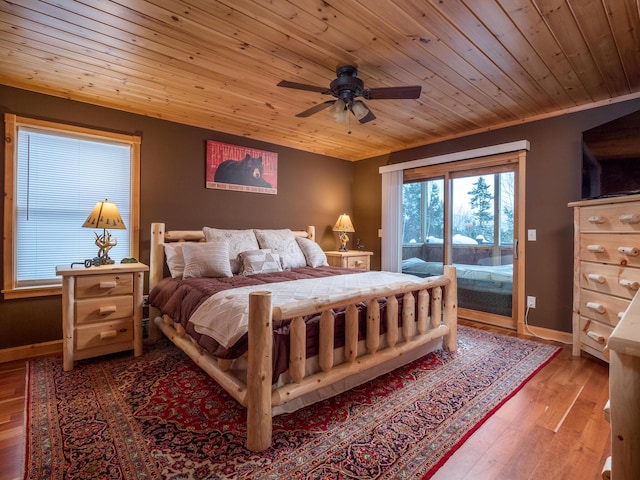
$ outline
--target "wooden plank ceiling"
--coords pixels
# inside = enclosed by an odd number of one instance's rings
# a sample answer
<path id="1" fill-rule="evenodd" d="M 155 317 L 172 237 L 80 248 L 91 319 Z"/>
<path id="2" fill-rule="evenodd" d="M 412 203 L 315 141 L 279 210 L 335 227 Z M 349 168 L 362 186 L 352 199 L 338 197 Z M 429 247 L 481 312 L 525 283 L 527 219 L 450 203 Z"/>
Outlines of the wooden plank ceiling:
<path id="1" fill-rule="evenodd" d="M 639 0 L 149 0 L 8 0 L 0 2 L 0 83 L 6 85 L 123 110 L 349 160 L 358 160 L 454 137 L 586 107 L 640 96 L 640 25 Z M 337 123 L 327 109 L 303 119 L 295 115 L 332 97 L 315 92 L 276 87 L 280 79 L 328 88 L 338 65 L 356 64 L 366 88 L 421 85 L 421 97 L 413 100 L 364 100 L 377 118 L 369 123 Z"/>

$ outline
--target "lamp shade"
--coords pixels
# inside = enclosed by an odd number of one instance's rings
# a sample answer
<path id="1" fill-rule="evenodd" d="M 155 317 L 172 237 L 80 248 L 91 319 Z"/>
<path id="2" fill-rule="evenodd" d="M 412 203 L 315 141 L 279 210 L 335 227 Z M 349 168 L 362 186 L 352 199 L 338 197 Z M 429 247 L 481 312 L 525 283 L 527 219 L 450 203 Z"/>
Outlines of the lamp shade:
<path id="1" fill-rule="evenodd" d="M 355 230 L 349 215 L 345 213 L 345 214 L 340 215 L 336 223 L 333 228 L 333 231 L 344 232 L 355 232 Z"/>
<path id="2" fill-rule="evenodd" d="M 127 229 L 114 202 L 108 202 L 105 198 L 105 201 L 101 201 L 97 203 L 87 218 L 82 227 L 100 229 Z"/>
<path id="3" fill-rule="evenodd" d="M 337 99 L 334 104 L 330 107 L 330 111 L 333 115 L 336 121 L 340 123 L 346 123 L 348 120 L 348 111 L 347 107 L 345 103 L 342 99 Z"/>
<path id="4" fill-rule="evenodd" d="M 369 114 L 369 110 L 362 101 L 356 101 L 352 103 L 351 109 L 352 111 L 357 120 L 359 121 L 361 120 Z"/>

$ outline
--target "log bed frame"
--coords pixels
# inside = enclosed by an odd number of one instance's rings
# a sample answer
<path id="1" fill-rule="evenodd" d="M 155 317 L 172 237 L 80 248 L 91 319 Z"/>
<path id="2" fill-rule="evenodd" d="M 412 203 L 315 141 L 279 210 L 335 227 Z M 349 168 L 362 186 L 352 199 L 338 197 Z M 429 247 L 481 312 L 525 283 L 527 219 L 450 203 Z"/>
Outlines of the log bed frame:
<path id="1" fill-rule="evenodd" d="M 412 283 L 374 288 L 298 301 L 272 308 L 270 291 L 253 292 L 249 295 L 248 358 L 246 383 L 230 372 L 230 361 L 214 358 L 193 341 L 182 326 L 154 308 L 150 309 L 149 337 L 158 339 L 158 328 L 247 410 L 247 448 L 255 453 L 267 449 L 272 443 L 272 408 L 352 376 L 380 366 L 384 363 L 398 358 L 438 338 L 442 338 L 444 347 L 450 351 L 456 351 L 457 299 L 455 267 L 445 266 L 443 275 L 426 278 L 418 285 Z M 164 277 L 164 243 L 174 241 L 204 241 L 203 231 L 165 231 L 164 223 L 153 223 L 151 227 L 150 290 Z M 272 386 L 272 322 L 291 318 L 289 371 L 291 382 L 276 388 Z M 305 376 L 305 327 L 303 316 L 320 313 L 319 363 L 321 372 Z M 338 364 L 334 357 L 334 319 L 330 309 L 346 307 L 344 361 Z M 366 352 L 358 354 L 357 322 L 358 316 L 356 306 L 359 302 L 367 302 L 367 321 Z M 380 333 L 380 310 L 376 299 L 387 298 L 387 331 L 382 343 Z M 306 231 L 293 231 L 297 235 L 315 240 L 315 227 L 308 227 Z M 403 295 L 402 328 L 398 329 L 398 300 L 398 295 Z M 417 290 L 418 306 L 416 311 L 414 295 Z"/>

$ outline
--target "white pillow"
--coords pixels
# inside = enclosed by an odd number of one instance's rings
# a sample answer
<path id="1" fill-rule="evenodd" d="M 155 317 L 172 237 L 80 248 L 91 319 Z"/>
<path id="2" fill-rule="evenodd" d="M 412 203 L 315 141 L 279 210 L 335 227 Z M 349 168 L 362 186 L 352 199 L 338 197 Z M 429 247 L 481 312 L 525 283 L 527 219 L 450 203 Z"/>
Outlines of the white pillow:
<path id="1" fill-rule="evenodd" d="M 227 242 L 228 248 L 229 261 L 231 266 L 231 270 L 233 274 L 239 274 L 241 267 L 238 256 L 241 252 L 260 249 L 253 230 L 249 229 L 243 230 L 221 229 L 208 227 L 204 227 L 203 230 L 206 242 Z"/>
<path id="2" fill-rule="evenodd" d="M 178 243 L 168 243 L 164 244 L 164 248 L 166 260 L 170 273 L 173 278 L 181 278 L 183 275 L 185 265 L 184 261 L 184 257 L 182 251 L 182 242 Z"/>
<path id="3" fill-rule="evenodd" d="M 240 253 L 239 257 L 242 265 L 241 272 L 242 275 L 252 275 L 260 273 L 282 272 L 281 260 L 279 255 L 269 249 L 262 249 L 260 250 L 254 250 Z"/>
<path id="4" fill-rule="evenodd" d="M 270 249 L 279 254 L 282 260 L 282 265 L 284 269 L 297 268 L 306 266 L 306 259 L 296 240 L 296 237 L 290 229 L 270 230 L 265 230 L 255 229 L 255 235 L 261 249 Z"/>
<path id="5" fill-rule="evenodd" d="M 301 237 L 296 237 L 296 240 L 306 259 L 306 264 L 311 267 L 328 266 L 327 258 L 324 252 L 316 242 L 307 238 Z"/>
<path id="6" fill-rule="evenodd" d="M 182 245 L 182 250 L 185 262 L 185 266 L 183 278 L 200 277 L 229 277 L 233 276 L 229 261 L 228 247 L 226 242 L 221 241 L 212 243 L 200 242 L 196 243 L 186 242 Z"/>

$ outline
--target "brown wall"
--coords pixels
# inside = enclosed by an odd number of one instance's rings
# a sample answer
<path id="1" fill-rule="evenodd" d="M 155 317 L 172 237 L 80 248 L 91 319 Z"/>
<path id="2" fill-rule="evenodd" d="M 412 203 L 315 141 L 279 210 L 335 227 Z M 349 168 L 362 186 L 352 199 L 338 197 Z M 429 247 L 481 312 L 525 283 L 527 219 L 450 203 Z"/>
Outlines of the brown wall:
<path id="1" fill-rule="evenodd" d="M 381 179 L 377 169 L 388 162 L 394 163 L 523 139 L 532 142 L 527 159 L 526 229 L 537 228 L 537 242 L 526 242 L 526 293 L 537 297 L 537 308 L 529 314 L 530 324 L 569 332 L 571 328 L 573 238 L 572 213 L 566 204 L 580 197 L 581 146 L 579 132 L 639 109 L 640 99 L 467 137 L 352 163 L 207 130 L 0 86 L 0 113 L 10 113 L 126 133 L 142 135 L 141 181 L 141 261 L 148 261 L 149 226 L 152 221 L 164 221 L 170 229 L 190 229 L 208 225 L 230 228 L 258 227 L 269 228 L 317 226 L 319 243 L 326 249 L 336 249 L 336 239 L 331 229 L 340 212 L 352 213 L 356 232 L 351 235 L 352 243 L 359 237 L 367 250 L 373 251 L 372 268 L 380 268 Z M 273 151 L 279 154 L 278 196 L 208 190 L 204 186 L 205 142 L 209 139 Z M 60 296 L 46 298 L 0 301 L 0 349 L 61 339 L 61 313 Z M 0 175 L 5 171 L 3 159 Z"/>
<path id="2" fill-rule="evenodd" d="M 355 164 L 354 189 L 354 213 L 356 220 L 367 218 L 366 234 L 362 232 L 364 244 L 375 252 L 374 261 L 377 269 L 380 259 L 380 241 L 377 237 L 377 230 L 381 224 L 380 211 L 381 179 L 377 169 L 382 165 L 407 161 L 519 140 L 529 140 L 531 148 L 527 155 L 525 229 L 537 229 L 537 242 L 525 242 L 526 254 L 526 294 L 537 296 L 537 308 L 530 311 L 529 322 L 534 325 L 567 332 L 571 331 L 573 268 L 573 221 L 572 210 L 566 206 L 570 202 L 581 198 L 581 132 L 585 130 L 640 109 L 640 99 L 575 113 L 395 153 L 386 157 L 378 157 Z"/>
<path id="3" fill-rule="evenodd" d="M 6 87 L 0 85 L 0 114 L 8 113 L 125 133 L 141 135 L 141 212 L 140 259 L 148 263 L 151 221 L 164 221 L 169 229 L 198 229 L 205 225 L 227 228 L 303 228 L 308 225 L 315 225 L 319 242 L 324 249 L 335 249 L 338 241 L 331 229 L 340 213 L 352 211 L 353 163 L 216 132 Z M 278 195 L 271 195 L 211 190 L 204 187 L 206 140 L 213 140 L 278 152 Z M 61 296 L 0 301 L 0 349 L 61 339 Z M 0 175 L 4 175 L 4 159 Z M 89 235 L 86 241 L 94 242 Z"/>

